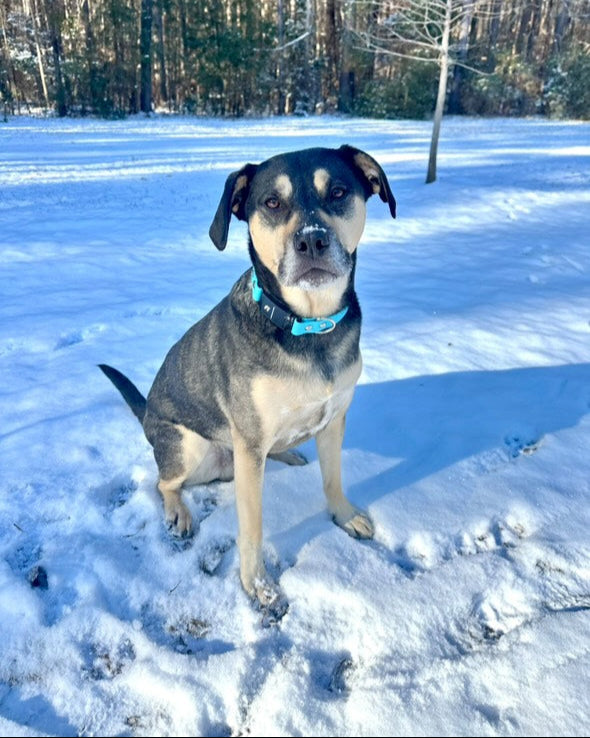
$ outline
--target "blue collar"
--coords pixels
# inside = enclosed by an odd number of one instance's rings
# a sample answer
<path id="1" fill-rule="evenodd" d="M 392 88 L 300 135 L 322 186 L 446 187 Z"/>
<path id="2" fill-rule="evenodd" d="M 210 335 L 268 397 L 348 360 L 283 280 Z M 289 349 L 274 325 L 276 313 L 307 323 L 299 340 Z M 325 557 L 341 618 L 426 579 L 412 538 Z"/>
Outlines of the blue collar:
<path id="1" fill-rule="evenodd" d="M 297 336 L 312 334 L 327 334 L 334 330 L 336 326 L 344 317 L 348 311 L 348 306 L 336 313 L 323 318 L 297 318 L 294 314 L 284 310 L 266 295 L 258 283 L 257 276 L 254 268 L 252 268 L 252 297 L 259 305 L 262 313 L 274 324 L 281 329 L 290 329 L 291 334 Z"/>

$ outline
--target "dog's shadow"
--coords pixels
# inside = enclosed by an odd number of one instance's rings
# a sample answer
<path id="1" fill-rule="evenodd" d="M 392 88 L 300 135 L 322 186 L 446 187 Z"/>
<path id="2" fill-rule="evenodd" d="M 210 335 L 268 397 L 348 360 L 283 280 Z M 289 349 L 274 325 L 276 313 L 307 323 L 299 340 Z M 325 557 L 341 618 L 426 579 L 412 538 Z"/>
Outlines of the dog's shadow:
<path id="1" fill-rule="evenodd" d="M 368 504 L 385 494 L 414 483 L 462 460 L 485 452 L 496 451 L 507 460 L 536 452 L 547 435 L 576 425 L 590 410 L 590 364 L 568 365 L 489 371 L 454 372 L 358 386 L 348 414 L 344 448 L 358 449 L 391 459 L 393 464 L 381 472 L 349 487 L 350 496 Z"/>

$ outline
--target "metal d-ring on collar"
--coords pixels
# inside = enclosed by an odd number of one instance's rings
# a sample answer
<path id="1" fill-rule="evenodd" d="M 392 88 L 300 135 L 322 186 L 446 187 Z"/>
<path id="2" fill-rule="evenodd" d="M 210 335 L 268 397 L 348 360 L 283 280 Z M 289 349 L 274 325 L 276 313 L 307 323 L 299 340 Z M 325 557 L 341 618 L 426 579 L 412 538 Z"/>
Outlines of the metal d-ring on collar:
<path id="1" fill-rule="evenodd" d="M 313 334 L 326 334 L 332 332 L 348 311 L 348 306 L 330 316 L 319 318 L 297 318 L 294 314 L 283 309 L 267 296 L 259 285 L 255 269 L 252 267 L 252 297 L 259 305 L 262 313 L 274 324 L 283 330 L 290 329 L 291 334 L 297 336 Z"/>

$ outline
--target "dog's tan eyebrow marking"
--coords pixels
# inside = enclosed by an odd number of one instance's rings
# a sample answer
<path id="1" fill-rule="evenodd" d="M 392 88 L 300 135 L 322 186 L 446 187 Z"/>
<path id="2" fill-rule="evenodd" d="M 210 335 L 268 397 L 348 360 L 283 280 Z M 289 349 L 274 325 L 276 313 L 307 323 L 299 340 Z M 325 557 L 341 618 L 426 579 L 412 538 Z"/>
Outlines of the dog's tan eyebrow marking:
<path id="1" fill-rule="evenodd" d="M 288 199 L 292 195 L 293 191 L 293 186 L 291 181 L 287 174 L 281 174 L 276 177 L 275 182 L 275 188 L 278 194 L 285 199 Z"/>
<path id="2" fill-rule="evenodd" d="M 330 179 L 330 174 L 325 168 L 319 168 L 314 171 L 313 177 L 313 181 L 315 188 L 323 198 L 327 193 L 328 184 Z"/>

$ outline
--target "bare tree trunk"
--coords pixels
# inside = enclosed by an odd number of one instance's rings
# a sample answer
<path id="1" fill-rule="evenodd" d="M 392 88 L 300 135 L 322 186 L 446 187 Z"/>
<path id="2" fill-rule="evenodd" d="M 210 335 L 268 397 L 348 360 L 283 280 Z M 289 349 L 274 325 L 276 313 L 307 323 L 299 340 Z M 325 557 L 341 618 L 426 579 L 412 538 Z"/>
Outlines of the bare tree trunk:
<path id="1" fill-rule="evenodd" d="M 278 81 L 277 90 L 278 94 L 277 103 L 277 115 L 283 115 L 285 111 L 284 68 L 283 50 L 285 35 L 285 29 L 284 6 L 283 0 L 278 0 L 277 7 L 277 37 L 279 48 L 279 52 L 277 58 L 277 73 Z"/>
<path id="2" fill-rule="evenodd" d="M 54 65 L 55 91 L 57 113 L 61 117 L 65 117 L 68 112 L 66 98 L 66 91 L 64 81 L 64 76 L 62 70 L 62 59 L 61 20 L 57 3 L 52 3 L 47 11 L 48 23 L 50 34 Z"/>
<path id="3" fill-rule="evenodd" d="M 39 40 L 38 24 L 39 20 L 38 17 L 36 1 L 33 0 L 31 8 L 31 12 L 34 36 L 36 52 L 42 88 L 44 98 L 46 107 L 49 108 L 50 106 L 48 91 L 44 69 L 42 52 Z"/>
<path id="4" fill-rule="evenodd" d="M 97 76 L 97 60 L 96 47 L 91 17 L 90 5 L 89 0 L 84 0 L 81 6 L 81 13 L 83 20 L 85 29 L 86 49 L 86 59 L 88 70 L 88 85 L 89 83 L 88 95 L 90 103 L 91 111 L 95 113 L 101 110 L 101 103 L 102 103 Z"/>
<path id="5" fill-rule="evenodd" d="M 440 127 L 445 105 L 448 74 L 449 70 L 449 42 L 451 22 L 452 4 L 452 0 L 446 0 L 446 7 L 439 62 L 440 71 L 437 97 L 435 109 L 427 174 L 426 183 L 433 183 L 436 179 L 437 156 Z"/>
<path id="6" fill-rule="evenodd" d="M 153 9 L 153 0 L 141 0 L 140 52 L 140 110 L 145 113 L 150 113 L 152 104 L 152 53 L 151 44 Z"/>
<path id="7" fill-rule="evenodd" d="M 187 9 L 185 0 L 179 0 L 180 18 L 180 39 L 178 59 L 178 68 L 175 76 L 172 94 L 175 100 L 177 107 L 186 102 L 188 95 L 187 74 L 188 48 L 188 36 Z"/>
<path id="8" fill-rule="evenodd" d="M 307 113 L 315 112 L 315 108 L 318 101 L 318 92 L 316 83 L 317 75 L 314 66 L 314 62 L 316 55 L 316 25 L 315 0 L 306 0 L 305 13 L 305 28 L 308 35 L 305 40 L 305 67 L 304 72 L 305 88 L 305 92 L 307 99 Z"/>
<path id="9" fill-rule="evenodd" d="M 348 112 L 352 110 L 354 104 L 355 90 L 355 72 L 352 60 L 352 50 L 353 44 L 350 28 L 354 27 L 350 16 L 354 7 L 343 6 L 344 21 L 340 36 L 341 42 L 339 73 L 339 93 L 338 110 Z"/>
<path id="10" fill-rule="evenodd" d="M 571 22 L 571 19 L 568 5 L 564 3 L 560 7 L 555 19 L 555 22 L 553 38 L 553 48 L 557 53 L 561 53 L 563 49 L 563 42 L 567 29 Z"/>
<path id="11" fill-rule="evenodd" d="M 333 109 L 337 107 L 338 93 L 338 71 L 339 67 L 338 20 L 337 15 L 336 0 L 325 0 L 325 45 L 327 61 L 327 70 L 325 92 L 325 96 L 329 109 Z"/>
<path id="12" fill-rule="evenodd" d="M 112 45 L 112 49 L 114 56 L 114 66 L 115 70 L 119 70 L 119 74 L 116 74 L 111 93 L 113 107 L 115 111 L 126 111 L 130 109 L 133 92 L 133 88 L 129 84 L 129 80 L 123 81 L 122 77 L 128 63 L 126 59 L 126 48 L 124 30 L 118 22 L 114 0 L 110 0 L 108 7 L 108 20 L 113 29 Z M 127 50 L 132 54 L 132 49 Z"/>
<path id="13" fill-rule="evenodd" d="M 4 60 L 8 70 L 8 99 L 4 99 L 4 115 L 6 120 L 8 102 L 16 102 L 17 111 L 20 115 L 20 95 L 14 68 L 10 55 L 10 47 L 8 35 L 6 27 L 6 19 L 4 13 L 4 8 L 0 6 L 0 20 L 2 31 L 3 44 L 5 49 Z"/>
<path id="14" fill-rule="evenodd" d="M 456 59 L 461 62 L 465 62 L 468 54 L 471 26 L 475 4 L 475 0 L 463 0 L 463 15 L 461 21 L 459 33 L 459 38 L 456 49 Z M 460 65 L 456 65 L 453 70 L 452 80 L 448 106 L 449 114 L 457 114 L 463 112 L 461 98 L 461 86 L 463 82 L 465 74 L 465 69 Z"/>
<path id="15" fill-rule="evenodd" d="M 156 7 L 157 11 L 155 18 L 156 28 L 158 41 L 157 48 L 160 70 L 160 88 L 159 92 L 162 103 L 168 103 L 168 90 L 166 62 L 164 31 L 164 10 L 162 0 L 158 0 Z"/>

